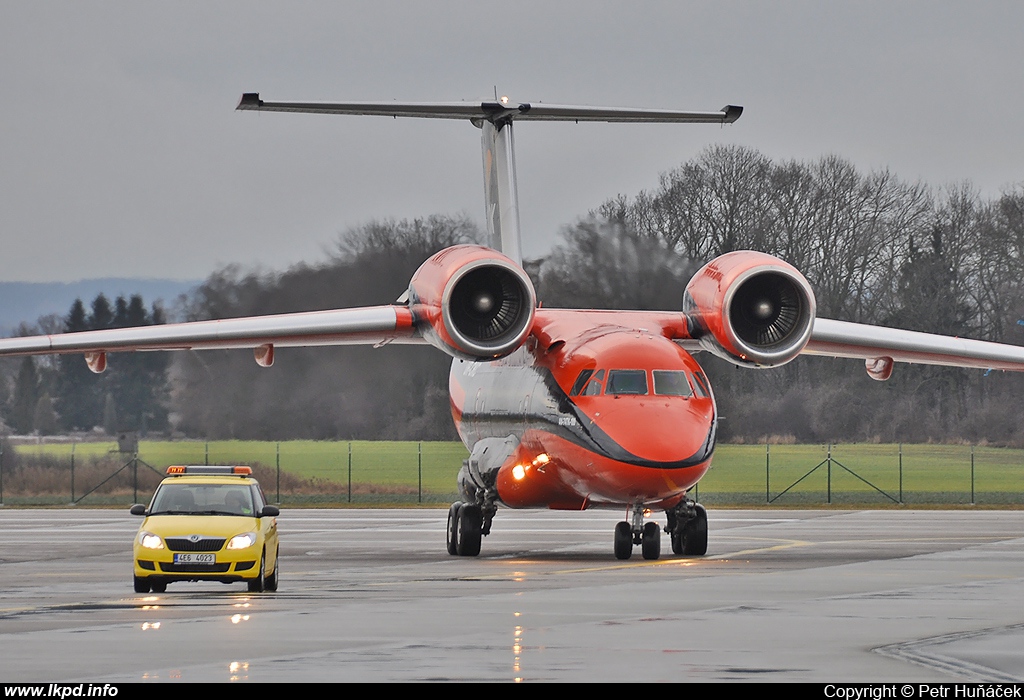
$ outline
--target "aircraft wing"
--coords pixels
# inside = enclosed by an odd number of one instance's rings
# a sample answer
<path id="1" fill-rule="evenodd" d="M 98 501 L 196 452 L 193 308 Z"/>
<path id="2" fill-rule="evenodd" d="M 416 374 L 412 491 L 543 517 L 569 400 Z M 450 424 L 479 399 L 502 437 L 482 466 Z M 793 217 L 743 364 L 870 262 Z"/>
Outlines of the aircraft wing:
<path id="1" fill-rule="evenodd" d="M 0 356 L 84 353 L 93 367 L 93 359 L 108 352 L 151 350 L 248 348 L 257 350 L 257 360 L 264 359 L 261 364 L 271 364 L 273 347 L 358 344 L 377 345 L 391 342 L 424 343 L 415 327 L 410 310 L 404 306 L 379 306 L 358 308 L 273 315 L 60 334 L 0 339 Z"/>
<path id="2" fill-rule="evenodd" d="M 802 354 L 864 359 L 868 364 L 870 374 L 872 362 L 889 363 L 891 371 L 891 361 L 912 363 L 1000 370 L 1024 371 L 1024 347 L 1004 344 L 826 319 L 816 318 L 810 338 Z"/>

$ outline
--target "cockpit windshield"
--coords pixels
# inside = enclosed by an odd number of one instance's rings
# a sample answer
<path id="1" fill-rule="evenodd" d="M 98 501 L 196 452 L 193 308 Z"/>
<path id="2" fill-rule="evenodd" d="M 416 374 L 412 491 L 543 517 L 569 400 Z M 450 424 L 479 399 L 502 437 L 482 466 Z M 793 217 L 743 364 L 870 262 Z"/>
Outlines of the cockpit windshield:
<path id="1" fill-rule="evenodd" d="M 609 370 L 589 368 L 582 370 L 576 379 L 570 391 L 570 396 L 627 395 L 648 395 L 650 391 L 648 371 L 639 369 L 617 369 Z M 692 374 L 686 370 L 662 370 L 654 369 L 651 374 L 653 378 L 653 394 L 661 396 L 670 396 L 706 398 L 710 396 L 706 378 L 700 373 Z"/>
<path id="2" fill-rule="evenodd" d="M 648 391 L 647 374 L 645 370 L 609 370 L 605 393 L 609 395 L 646 395 Z"/>
<path id="3" fill-rule="evenodd" d="M 653 370 L 654 386 L 654 393 L 657 395 L 690 397 L 693 394 L 692 389 L 687 379 L 686 372 L 678 370 Z"/>

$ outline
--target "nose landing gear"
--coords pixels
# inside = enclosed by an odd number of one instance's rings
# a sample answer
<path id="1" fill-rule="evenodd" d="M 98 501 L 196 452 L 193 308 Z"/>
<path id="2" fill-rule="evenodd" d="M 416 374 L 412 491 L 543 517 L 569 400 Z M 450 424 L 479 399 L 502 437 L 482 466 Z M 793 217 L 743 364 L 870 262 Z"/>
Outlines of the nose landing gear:
<path id="1" fill-rule="evenodd" d="M 657 523 L 651 521 L 644 523 L 644 515 L 645 509 L 642 504 L 633 504 L 631 522 L 623 521 L 617 523 L 614 533 L 614 553 L 616 558 L 622 560 L 630 559 L 634 545 L 640 545 L 643 558 L 649 560 L 657 560 L 660 555 L 660 529 Z"/>

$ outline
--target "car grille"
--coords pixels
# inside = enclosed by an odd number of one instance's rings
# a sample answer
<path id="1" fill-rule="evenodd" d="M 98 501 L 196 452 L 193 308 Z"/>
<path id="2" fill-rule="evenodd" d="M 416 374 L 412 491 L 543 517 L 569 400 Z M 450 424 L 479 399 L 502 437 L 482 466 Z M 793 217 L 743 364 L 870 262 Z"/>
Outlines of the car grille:
<path id="1" fill-rule="evenodd" d="M 164 539 L 170 551 L 181 552 L 213 552 L 218 551 L 224 546 L 225 538 L 202 538 L 194 542 L 185 537 L 173 537 Z"/>
<path id="2" fill-rule="evenodd" d="M 226 573 L 230 568 L 230 563 L 209 565 L 193 564 L 184 564 L 160 563 L 159 565 L 162 572 L 169 573 Z"/>

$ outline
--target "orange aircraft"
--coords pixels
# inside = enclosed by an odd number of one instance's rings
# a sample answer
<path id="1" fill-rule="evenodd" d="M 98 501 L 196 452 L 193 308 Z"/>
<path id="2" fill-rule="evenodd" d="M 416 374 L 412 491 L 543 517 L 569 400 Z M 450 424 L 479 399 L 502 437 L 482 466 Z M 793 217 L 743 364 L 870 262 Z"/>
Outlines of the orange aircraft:
<path id="1" fill-rule="evenodd" d="M 716 442 L 717 413 L 712 388 L 692 353 L 703 349 L 744 367 L 769 368 L 787 363 L 802 353 L 862 359 L 871 378 L 887 380 L 896 361 L 989 369 L 1024 370 L 1024 348 L 816 318 L 813 290 L 798 270 L 776 257 L 753 251 L 730 252 L 709 262 L 688 282 L 679 312 L 540 309 L 533 285 L 521 265 L 518 199 L 512 133 L 514 120 L 638 122 L 733 123 L 742 114 L 739 106 L 704 112 L 514 104 L 505 99 L 481 103 L 273 103 L 245 93 L 237 109 L 272 111 L 463 119 L 481 128 L 489 247 L 462 244 L 435 253 L 415 273 L 405 294 L 392 305 L 6 339 L 0 341 L 0 356 L 81 352 L 92 371 L 103 372 L 109 353 L 145 350 L 249 348 L 260 366 L 271 367 L 277 347 L 320 345 L 411 343 L 430 344 L 453 357 L 449 383 L 452 415 L 470 455 L 457 476 L 461 499 L 448 509 L 447 548 L 452 555 L 477 556 L 499 507 L 571 509 L 622 508 L 627 517 L 614 527 L 614 556 L 626 560 L 638 544 L 645 559 L 659 558 L 661 532 L 668 534 L 673 554 L 704 556 L 708 541 L 707 513 L 688 494 L 709 468 Z M 664 527 L 646 517 L 658 509 L 667 513 Z"/>

